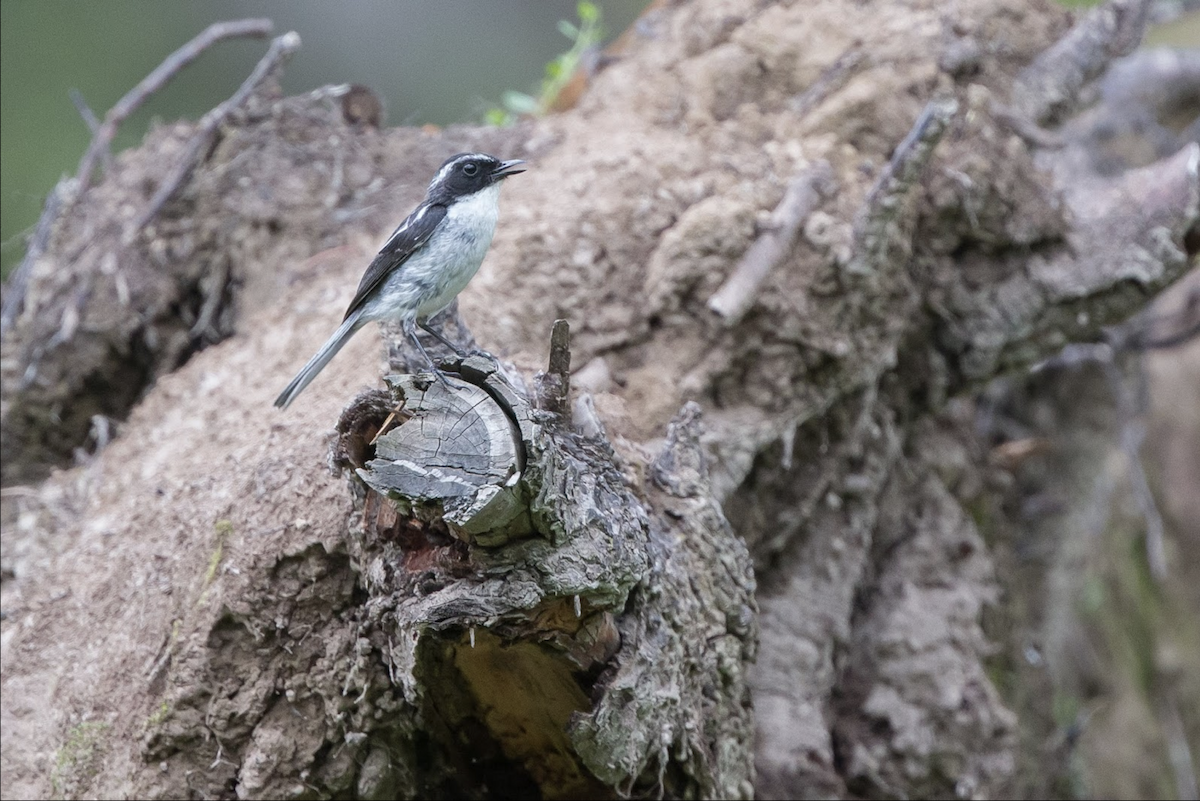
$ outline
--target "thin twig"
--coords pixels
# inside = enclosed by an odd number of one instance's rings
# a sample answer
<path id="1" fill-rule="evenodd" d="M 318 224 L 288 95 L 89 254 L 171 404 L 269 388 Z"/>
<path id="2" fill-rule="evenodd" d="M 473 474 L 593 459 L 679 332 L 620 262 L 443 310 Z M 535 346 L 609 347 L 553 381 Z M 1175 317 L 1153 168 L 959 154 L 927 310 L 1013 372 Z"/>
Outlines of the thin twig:
<path id="1" fill-rule="evenodd" d="M 78 194 L 82 196 L 89 186 L 97 160 L 107 153 L 120 123 L 140 107 L 148 97 L 162 88 L 185 67 L 218 41 L 234 37 L 249 37 L 262 38 L 270 35 L 274 24 L 268 19 L 246 19 L 215 23 L 169 56 L 154 70 L 118 101 L 108 112 L 83 157 L 76 176 L 79 182 Z"/>
<path id="2" fill-rule="evenodd" d="M 198 36 L 173 53 L 108 111 L 103 122 L 97 122 L 94 114 L 77 91 L 72 91 L 71 100 L 93 132 L 93 137 L 82 159 L 75 180 L 61 180 L 48 196 L 24 257 L 7 281 L 0 313 L 0 331 L 7 331 L 18 315 L 23 305 L 30 272 L 45 251 L 59 214 L 64 210 L 64 201 L 70 202 L 82 196 L 89 186 L 97 161 L 103 159 L 106 163 L 111 158 L 110 147 L 120 123 L 136 110 L 149 96 L 163 87 L 183 68 L 216 42 L 229 37 L 264 37 L 270 34 L 274 24 L 268 19 L 248 19 L 213 24 Z"/>
<path id="3" fill-rule="evenodd" d="M 909 133 L 895 151 L 890 161 L 868 194 L 855 226 L 855 255 L 845 269 L 849 274 L 873 275 L 885 259 L 890 225 L 900 214 L 902 202 L 917 182 L 958 108 L 958 101 L 952 97 L 939 97 L 929 102 Z"/>
<path id="4" fill-rule="evenodd" d="M 1187 732 L 1174 697 L 1174 692 L 1167 692 L 1160 705 L 1159 718 L 1164 736 L 1167 742 L 1168 758 L 1174 774 L 1177 799 L 1200 799 L 1200 785 L 1197 781 L 1195 763 L 1188 742 Z"/>
<path id="5" fill-rule="evenodd" d="M 0 488 L 0 497 L 39 497 L 40 491 L 36 487 L 20 485 L 11 486 Z"/>
<path id="6" fill-rule="evenodd" d="M 1144 419 L 1145 409 L 1146 381 L 1140 354 L 1135 350 L 1122 348 L 1122 341 L 1114 335 L 1114 343 L 1075 343 L 1067 346 L 1056 356 L 1034 366 L 1030 372 L 1039 372 L 1047 368 L 1067 368 L 1089 363 L 1098 364 L 1103 370 L 1115 403 L 1119 424 L 1118 440 L 1128 464 L 1130 486 L 1145 522 L 1145 545 L 1148 568 L 1153 580 L 1159 584 L 1167 577 L 1168 569 L 1165 551 L 1165 525 L 1147 478 L 1141 457 L 1141 449 L 1146 433 Z M 1131 391 L 1117 361 L 1121 352 L 1133 353 L 1138 385 Z"/>
<path id="7" fill-rule="evenodd" d="M 993 103 L 991 108 L 993 117 L 1031 146 L 1045 150 L 1058 150 L 1066 146 L 1066 141 L 1060 136 L 1039 126 L 1036 122 L 1025 118 L 999 103 Z"/>
<path id="8" fill-rule="evenodd" d="M 842 54 L 836 61 L 822 72 L 813 83 L 790 102 L 790 108 L 800 116 L 804 116 L 819 104 L 833 92 L 841 88 L 854 73 L 855 68 L 864 61 L 865 56 L 857 44 Z"/>
<path id="9" fill-rule="evenodd" d="M 1060 352 L 1054 356 L 1033 364 L 1029 369 L 1031 374 L 1036 374 L 1049 369 L 1073 368 L 1086 363 L 1093 363 L 1102 364 L 1111 362 L 1113 355 L 1112 347 L 1107 343 L 1070 343 L 1062 348 Z"/>
<path id="10" fill-rule="evenodd" d="M 1141 460 L 1141 449 L 1146 433 L 1143 415 L 1136 398 L 1132 397 L 1130 389 L 1115 359 L 1110 358 L 1102 364 L 1117 406 L 1120 423 L 1119 441 L 1128 463 L 1130 485 L 1146 524 L 1145 541 L 1147 561 L 1151 576 L 1157 584 L 1166 580 L 1168 570 L 1164 543 L 1165 529 L 1163 519 L 1153 495 Z M 1137 396 L 1145 396 L 1145 378 L 1140 357 L 1135 357 L 1138 381 Z"/>
<path id="11" fill-rule="evenodd" d="M 726 325 L 735 325 L 751 307 L 763 282 L 776 265 L 787 255 L 800 227 L 818 205 L 832 178 L 832 170 L 827 162 L 820 162 L 794 177 L 788 186 L 782 199 L 771 214 L 770 223 L 745 253 L 731 274 L 708 302 L 708 308 L 722 317 Z"/>
<path id="12" fill-rule="evenodd" d="M 101 133 L 102 124 L 84 98 L 79 90 L 73 89 L 68 91 L 70 99 L 93 136 L 93 142 Z M 111 170 L 112 162 L 112 155 L 110 149 L 106 146 L 102 152 L 103 169 L 106 173 Z"/>
<path id="13" fill-rule="evenodd" d="M 1101 74 L 1113 60 L 1129 53 L 1141 42 L 1149 17 L 1150 0 L 1114 0 L 1091 10 L 1066 34 L 1037 57 L 1018 77 L 1012 91 L 1013 109 L 1017 116 L 1041 124 L 1051 123 L 1067 116 L 1077 102 L 1084 87 Z"/>
<path id="14" fill-rule="evenodd" d="M 1121 349 L 1146 351 L 1174 348 L 1200 336 L 1200 285 L 1191 287 L 1181 307 L 1176 311 L 1158 315 L 1142 314 L 1114 331 Z M 1159 333 L 1164 328 L 1166 333 Z"/>
<path id="15" fill-rule="evenodd" d="M 2 307 L 0 311 L 0 331 L 7 331 L 18 315 L 22 307 L 29 278 L 34 265 L 41 257 L 46 249 L 65 197 L 70 193 L 73 181 L 66 179 L 59 182 L 47 197 L 40 217 L 20 265 L 11 274 L 4 291 Z"/>
<path id="16" fill-rule="evenodd" d="M 69 96 L 73 104 L 93 135 L 94 136 L 98 134 L 101 126 L 101 123 L 80 92 L 76 88 L 69 90 Z"/>
<path id="17" fill-rule="evenodd" d="M 274 38 L 267 54 L 260 60 L 251 74 L 231 97 L 207 113 L 200 121 L 197 132 L 188 143 L 181 158 L 160 186 L 146 208 L 126 230 L 124 238 L 128 245 L 148 222 L 152 220 L 181 187 L 210 145 L 219 127 L 232 112 L 244 103 L 257 87 L 300 47 L 301 41 L 299 35 L 293 31 Z"/>
<path id="18" fill-rule="evenodd" d="M 209 273 L 209 287 L 196 321 L 189 331 L 189 336 L 194 342 L 203 338 L 215 343 L 220 340 L 220 332 L 216 329 L 215 321 L 230 273 L 230 266 L 228 260 L 222 259 L 216 269 Z"/>
<path id="19" fill-rule="evenodd" d="M 1103 342 L 1072 343 L 1064 347 L 1058 354 L 1034 365 L 1029 369 L 1035 373 L 1048 368 L 1074 367 L 1083 363 L 1107 363 L 1113 360 L 1117 352 L 1139 352 L 1174 348 L 1200 336 L 1200 286 L 1191 287 L 1179 309 L 1161 314 L 1145 312 L 1121 325 L 1106 329 Z M 1160 329 L 1165 329 L 1165 333 L 1159 333 Z"/>

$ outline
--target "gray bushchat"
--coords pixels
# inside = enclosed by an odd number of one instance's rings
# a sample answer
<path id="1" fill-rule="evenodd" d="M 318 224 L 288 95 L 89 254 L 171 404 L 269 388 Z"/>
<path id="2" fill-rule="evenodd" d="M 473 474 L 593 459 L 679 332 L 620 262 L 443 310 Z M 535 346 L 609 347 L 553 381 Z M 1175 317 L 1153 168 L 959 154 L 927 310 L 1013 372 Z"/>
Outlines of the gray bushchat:
<path id="1" fill-rule="evenodd" d="M 461 351 L 428 326 L 428 320 L 449 305 L 477 272 L 492 241 L 498 214 L 498 198 L 502 179 L 524 171 L 521 160 L 501 161 L 487 154 L 458 154 L 445 161 L 432 180 L 422 203 L 399 225 L 369 265 L 339 327 L 275 400 L 276 407 L 286 408 L 362 326 L 371 321 L 398 321 L 441 381 L 446 382 L 415 334 L 417 325 L 461 355 Z"/>

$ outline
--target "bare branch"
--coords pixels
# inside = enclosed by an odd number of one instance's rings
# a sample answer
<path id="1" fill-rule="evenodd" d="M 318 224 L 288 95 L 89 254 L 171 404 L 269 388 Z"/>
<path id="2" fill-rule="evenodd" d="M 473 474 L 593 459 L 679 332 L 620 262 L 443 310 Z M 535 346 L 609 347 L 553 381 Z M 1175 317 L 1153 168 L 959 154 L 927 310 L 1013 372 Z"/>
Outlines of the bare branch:
<path id="1" fill-rule="evenodd" d="M 7 331 L 22 307 L 30 274 L 34 265 L 46 251 L 52 231 L 65 197 L 71 192 L 70 179 L 59 182 L 46 198 L 41 215 L 20 265 L 11 274 L 4 289 L 2 309 L 0 311 L 0 331 Z"/>
<path id="2" fill-rule="evenodd" d="M 1164 543 L 1165 530 L 1163 519 L 1149 485 L 1141 459 L 1141 449 L 1146 434 L 1143 410 L 1139 409 L 1136 397 L 1145 394 L 1145 378 L 1141 361 L 1137 360 L 1133 368 L 1136 372 L 1137 387 L 1131 389 L 1115 360 L 1109 359 L 1102 364 L 1117 406 L 1120 423 L 1119 441 L 1128 463 L 1130 485 L 1146 524 L 1145 541 L 1147 561 L 1150 573 L 1155 582 L 1162 584 L 1168 573 Z"/>
<path id="3" fill-rule="evenodd" d="M 49 195 L 25 256 L 7 283 L 0 320 L 0 332 L 8 329 L 22 307 L 30 271 L 47 247 L 50 235 L 67 196 L 78 198 L 88 189 L 98 159 L 110 160 L 110 146 L 120 123 L 136 110 L 149 96 L 163 87 L 184 67 L 217 42 L 226 38 L 246 36 L 263 37 L 268 36 L 274 24 L 268 19 L 247 19 L 214 24 L 171 55 L 109 110 L 103 123 L 98 122 L 94 113 L 75 89 L 70 94 L 71 100 L 93 133 L 93 138 L 81 161 L 74 185 L 62 180 Z"/>
<path id="4" fill-rule="evenodd" d="M 763 281 L 789 251 L 799 228 L 817 206 L 832 179 L 832 170 L 828 162 L 821 162 L 794 177 L 786 190 L 783 198 L 772 213 L 769 225 L 745 253 L 732 273 L 708 302 L 708 307 L 724 319 L 725 325 L 735 325 L 751 307 Z"/>
<path id="5" fill-rule="evenodd" d="M 1174 348 L 1200 336 L 1200 285 L 1191 287 L 1181 307 L 1173 312 L 1155 315 L 1140 315 L 1114 331 L 1113 338 L 1120 348 L 1130 350 L 1157 350 Z"/>
<path id="6" fill-rule="evenodd" d="M 1047 150 L 1056 150 L 1064 148 L 1066 143 L 1060 136 L 1039 126 L 1036 122 L 1028 119 L 997 103 L 992 104 L 992 115 L 999 123 L 1007 127 L 1030 146 Z"/>
<path id="7" fill-rule="evenodd" d="M 1072 343 L 1063 347 L 1061 351 L 1054 356 L 1034 364 L 1029 368 L 1030 374 L 1036 374 L 1047 370 L 1073 368 L 1089 363 L 1102 364 L 1110 363 L 1113 358 L 1113 349 L 1108 343 Z"/>
<path id="8" fill-rule="evenodd" d="M 1113 0 L 1103 6 L 1093 9 L 1061 39 L 1040 55 L 1019 76 L 1012 90 L 1012 104 L 1017 115 L 1041 124 L 1056 122 L 1067 116 L 1074 107 L 1083 88 L 1102 73 L 1114 59 L 1129 54 L 1142 40 L 1148 19 L 1149 0 Z"/>
<path id="9" fill-rule="evenodd" d="M 156 216 L 161 209 L 175 194 L 199 161 L 202 153 L 206 152 L 217 130 L 231 112 L 240 106 L 256 88 L 299 48 L 301 42 L 298 34 L 293 31 L 275 38 L 265 56 L 259 62 L 251 74 L 231 97 L 207 113 L 200 121 L 197 132 L 188 143 L 181 158 L 160 186 L 146 208 L 125 231 L 125 242 L 130 242 L 145 225 Z"/>
<path id="10" fill-rule="evenodd" d="M 902 202 L 917 181 L 958 108 L 958 101 L 952 97 L 940 97 L 930 101 L 907 136 L 896 149 L 890 161 L 868 194 L 855 226 L 855 256 L 845 268 L 849 274 L 872 275 L 886 257 L 889 227 L 899 214 Z"/>
<path id="11" fill-rule="evenodd" d="M 1192 143 L 1170 157 L 1104 182 L 1064 186 L 1064 195 L 1073 220 L 1068 236 L 1069 247 L 1047 258 L 1029 258 L 1026 270 L 981 293 L 962 292 L 946 319 L 946 345 L 957 352 L 961 380 L 973 381 L 1002 369 L 1024 368 L 1065 334 L 1074 339 L 1093 337 L 1103 326 L 1124 319 L 1142 307 L 1147 292 L 1156 291 L 1184 274 L 1192 263 L 1187 242 L 1200 217 L 1200 146 Z M 1088 303 L 1088 313 L 1080 315 L 1080 301 Z"/>
<path id="12" fill-rule="evenodd" d="M 213 342 L 219 341 L 221 337 L 217 325 L 217 319 L 230 276 L 230 266 L 228 260 L 222 260 L 202 282 L 202 288 L 205 288 L 205 297 L 196 321 L 189 330 L 189 336 L 194 340 L 207 339 Z"/>
<path id="13" fill-rule="evenodd" d="M 1174 776 L 1178 799 L 1200 798 L 1200 789 L 1198 785 L 1194 760 L 1188 743 L 1187 732 L 1180 714 L 1174 692 L 1170 691 L 1160 705 L 1159 718 L 1164 737 L 1167 741 L 1168 755 Z"/>
<path id="14" fill-rule="evenodd" d="M 274 24 L 268 19 L 246 19 L 242 20 L 215 23 L 168 57 L 152 72 L 118 101 L 105 116 L 105 120 L 95 131 L 94 137 L 82 159 L 76 176 L 79 182 L 79 195 L 83 194 L 90 185 L 91 179 L 97 160 L 107 153 L 120 123 L 140 107 L 150 95 L 161 89 L 185 67 L 215 43 L 223 39 L 235 37 L 250 37 L 263 38 L 270 34 Z"/>
<path id="15" fill-rule="evenodd" d="M 1080 343 L 1066 346 L 1058 355 L 1034 366 L 1030 371 L 1036 373 L 1048 368 L 1074 368 L 1084 364 L 1096 364 L 1100 366 L 1109 384 L 1119 420 L 1119 443 L 1128 464 L 1130 486 L 1146 524 L 1145 541 L 1147 560 L 1151 576 L 1157 584 L 1166 578 L 1168 570 L 1164 544 L 1165 528 L 1163 519 L 1151 490 L 1141 459 L 1141 449 L 1146 433 L 1144 418 L 1145 410 L 1139 401 L 1145 394 L 1145 378 L 1140 354 L 1134 354 L 1132 369 L 1136 371 L 1136 386 L 1130 387 L 1119 360 L 1121 344 L 1096 343 L 1090 344 Z"/>
<path id="16" fill-rule="evenodd" d="M 806 114 L 818 105 L 828 96 L 842 87 L 854 73 L 855 69 L 865 60 L 865 55 L 857 44 L 844 53 L 831 65 L 823 71 L 811 85 L 791 101 L 790 106 L 798 114 L 802 116 Z"/>
<path id="17" fill-rule="evenodd" d="M 1167 576 L 1168 568 L 1164 543 L 1165 525 L 1142 464 L 1141 450 L 1146 434 L 1145 414 L 1146 378 L 1143 371 L 1143 353 L 1149 350 L 1176 346 L 1200 334 L 1200 288 L 1192 288 L 1178 309 L 1159 315 L 1142 314 L 1123 324 L 1104 330 L 1104 341 L 1091 343 L 1074 343 L 1066 346 L 1055 356 L 1033 366 L 1031 372 L 1053 369 L 1073 368 L 1086 364 L 1096 364 L 1102 369 L 1109 385 L 1117 412 L 1119 444 L 1127 460 L 1131 489 L 1145 522 L 1145 544 L 1148 567 L 1154 582 L 1162 582 Z M 1125 365 L 1134 372 L 1132 378 L 1126 374 Z"/>
<path id="18" fill-rule="evenodd" d="M 80 92 L 76 89 L 69 90 L 69 97 L 87 126 L 94 136 L 98 134 L 101 126 L 101 124 L 94 112 L 88 105 Z"/>

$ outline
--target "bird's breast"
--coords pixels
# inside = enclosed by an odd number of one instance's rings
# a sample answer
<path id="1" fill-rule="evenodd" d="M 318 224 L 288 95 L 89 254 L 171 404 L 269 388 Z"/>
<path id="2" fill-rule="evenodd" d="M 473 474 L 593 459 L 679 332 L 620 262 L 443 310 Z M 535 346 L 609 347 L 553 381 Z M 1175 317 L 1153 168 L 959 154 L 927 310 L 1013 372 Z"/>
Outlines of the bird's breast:
<path id="1" fill-rule="evenodd" d="M 479 269 L 493 238 L 498 214 L 498 186 L 483 190 L 450 206 L 444 219 L 427 242 L 398 270 L 386 292 L 394 301 L 385 305 L 397 305 L 416 310 L 416 319 L 424 319 L 435 314 L 448 305 L 463 290 Z"/>

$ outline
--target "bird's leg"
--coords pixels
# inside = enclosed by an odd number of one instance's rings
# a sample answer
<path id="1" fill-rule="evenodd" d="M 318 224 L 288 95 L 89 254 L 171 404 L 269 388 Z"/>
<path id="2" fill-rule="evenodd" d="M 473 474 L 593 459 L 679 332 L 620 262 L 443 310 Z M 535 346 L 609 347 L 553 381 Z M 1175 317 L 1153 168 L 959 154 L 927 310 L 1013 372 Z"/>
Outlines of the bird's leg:
<path id="1" fill-rule="evenodd" d="M 425 349 L 416 333 L 413 322 L 405 322 L 403 326 L 405 332 L 416 346 L 426 360 L 430 368 L 445 387 L 451 388 L 451 386 L 441 371 L 436 365 Z M 423 323 L 421 327 L 427 331 Z"/>
<path id="2" fill-rule="evenodd" d="M 427 322 L 419 322 L 416 324 L 449 348 L 460 358 L 466 358 L 467 354 L 460 348 L 448 340 L 441 334 L 433 328 L 429 326 Z"/>

